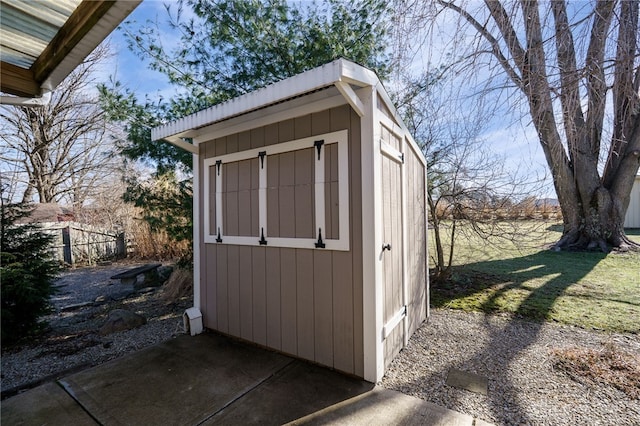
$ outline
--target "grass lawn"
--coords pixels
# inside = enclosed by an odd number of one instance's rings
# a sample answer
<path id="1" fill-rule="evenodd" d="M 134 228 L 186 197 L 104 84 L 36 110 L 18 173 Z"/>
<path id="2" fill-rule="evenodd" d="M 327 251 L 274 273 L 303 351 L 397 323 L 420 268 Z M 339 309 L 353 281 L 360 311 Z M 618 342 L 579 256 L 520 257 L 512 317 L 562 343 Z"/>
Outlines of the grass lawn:
<path id="1" fill-rule="evenodd" d="M 561 227 L 557 225 L 525 224 L 517 244 L 494 237 L 487 242 L 472 234 L 461 235 L 456 244 L 455 266 L 451 279 L 445 284 L 431 284 L 431 301 L 434 306 L 488 312 L 505 312 L 536 320 L 549 320 L 589 328 L 620 332 L 640 333 L 640 253 L 554 252 L 545 248 L 549 244 L 558 240 L 561 234 Z M 640 242 L 640 230 L 627 230 L 628 235 L 634 240 Z M 432 243 L 430 248 L 432 256 L 434 251 Z"/>

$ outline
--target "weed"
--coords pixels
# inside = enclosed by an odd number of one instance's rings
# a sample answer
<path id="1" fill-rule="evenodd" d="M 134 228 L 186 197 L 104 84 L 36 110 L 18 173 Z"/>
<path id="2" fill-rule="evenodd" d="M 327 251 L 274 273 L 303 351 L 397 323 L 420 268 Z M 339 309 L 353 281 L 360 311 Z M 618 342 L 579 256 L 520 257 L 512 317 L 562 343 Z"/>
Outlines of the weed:
<path id="1" fill-rule="evenodd" d="M 190 270 L 182 268 L 176 268 L 171 275 L 168 281 L 163 286 L 162 299 L 169 303 L 174 302 L 182 298 L 190 295 L 193 284 L 193 275 Z"/>
<path id="2" fill-rule="evenodd" d="M 579 382 L 590 381 L 615 387 L 633 399 L 640 399 L 640 356 L 624 351 L 611 342 L 607 342 L 601 349 L 591 349 L 576 347 L 557 348 L 550 351 L 554 361 L 554 366 L 568 374 L 573 379 Z"/>

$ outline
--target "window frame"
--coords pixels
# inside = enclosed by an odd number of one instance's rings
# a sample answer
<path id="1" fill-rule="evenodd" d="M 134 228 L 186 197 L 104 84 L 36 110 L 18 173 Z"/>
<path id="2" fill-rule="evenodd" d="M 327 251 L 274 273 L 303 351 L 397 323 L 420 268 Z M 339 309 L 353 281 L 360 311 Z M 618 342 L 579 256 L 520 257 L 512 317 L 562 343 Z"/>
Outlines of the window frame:
<path id="1" fill-rule="evenodd" d="M 349 172 L 348 129 L 322 134 L 209 158 L 203 160 L 204 170 L 204 243 L 251 246 L 258 246 L 336 250 L 349 251 L 349 213 L 350 209 L 349 196 Z M 339 239 L 327 239 L 324 234 L 316 238 L 270 237 L 267 226 L 267 175 L 269 156 L 309 148 L 316 148 L 320 141 L 319 155 L 314 155 L 315 166 L 314 187 L 315 208 L 314 213 L 316 234 L 325 229 L 326 219 L 325 200 L 325 154 L 327 145 L 338 144 L 338 198 L 339 202 L 338 217 Z M 258 227 L 261 236 L 229 236 L 224 233 L 224 216 L 222 200 L 222 190 L 224 177 L 222 164 L 256 158 L 258 156 L 259 176 L 258 196 L 259 220 Z M 216 229 L 211 231 L 211 174 L 212 170 L 216 173 L 215 204 Z"/>

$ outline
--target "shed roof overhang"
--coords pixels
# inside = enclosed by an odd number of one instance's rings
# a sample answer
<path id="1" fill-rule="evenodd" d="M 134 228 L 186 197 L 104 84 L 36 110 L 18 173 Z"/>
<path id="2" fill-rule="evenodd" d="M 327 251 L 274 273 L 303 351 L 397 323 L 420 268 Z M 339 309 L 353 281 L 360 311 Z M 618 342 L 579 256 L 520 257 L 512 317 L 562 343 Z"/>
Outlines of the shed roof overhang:
<path id="1" fill-rule="evenodd" d="M 340 59 L 307 71 L 201 111 L 153 128 L 151 134 L 153 140 L 163 139 L 192 153 L 198 154 L 197 140 L 191 143 L 185 139 L 194 139 L 206 134 L 211 134 L 215 127 L 221 125 L 226 121 L 273 107 L 289 102 L 294 102 L 305 96 L 317 99 L 339 93 L 360 116 L 364 115 L 364 107 L 356 92 L 357 89 L 369 86 L 377 86 L 380 97 L 394 116 L 398 117 L 395 109 L 375 73 L 369 69 L 344 59 Z"/>
<path id="2" fill-rule="evenodd" d="M 54 89 L 133 11 L 142 0 L 42 0 L 31 2 L 16 0 L 0 0 L 0 72 L 0 89 L 3 93 L 26 98 L 39 97 Z M 21 99 L 2 96 L 3 103 L 17 103 Z"/>

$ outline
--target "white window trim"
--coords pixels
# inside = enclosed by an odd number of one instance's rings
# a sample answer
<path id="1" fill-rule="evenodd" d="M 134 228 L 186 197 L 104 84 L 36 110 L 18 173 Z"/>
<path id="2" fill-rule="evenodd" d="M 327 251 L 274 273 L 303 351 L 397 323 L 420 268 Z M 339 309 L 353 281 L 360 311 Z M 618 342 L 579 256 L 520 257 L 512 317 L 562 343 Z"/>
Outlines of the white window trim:
<path id="1" fill-rule="evenodd" d="M 315 141 L 324 140 L 319 156 L 314 156 L 316 163 L 314 180 L 315 210 L 315 218 L 316 228 L 322 230 L 322 240 L 325 245 L 324 249 L 346 251 L 350 250 L 349 239 L 349 184 L 348 129 L 286 142 L 210 158 L 204 160 L 204 233 L 203 238 L 205 243 L 259 246 L 261 237 L 226 236 L 223 229 L 222 192 L 222 182 L 224 178 L 221 165 L 226 163 L 258 158 L 261 152 L 266 152 L 263 167 L 260 159 L 259 182 L 259 232 L 263 232 L 269 247 L 305 248 L 316 249 L 317 238 L 299 238 L 269 237 L 267 225 L 267 169 L 269 156 L 307 148 L 313 148 Z M 339 239 L 327 239 L 324 230 L 326 222 L 325 213 L 325 178 L 324 155 L 327 145 L 338 144 L 338 159 Z M 213 169 L 217 174 L 215 193 L 216 201 L 216 224 L 220 231 L 221 242 L 218 241 L 218 229 L 210 230 L 210 174 Z M 216 166 L 220 161 L 220 169 Z"/>

